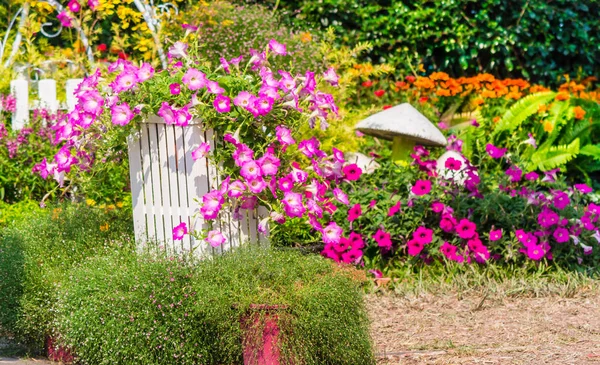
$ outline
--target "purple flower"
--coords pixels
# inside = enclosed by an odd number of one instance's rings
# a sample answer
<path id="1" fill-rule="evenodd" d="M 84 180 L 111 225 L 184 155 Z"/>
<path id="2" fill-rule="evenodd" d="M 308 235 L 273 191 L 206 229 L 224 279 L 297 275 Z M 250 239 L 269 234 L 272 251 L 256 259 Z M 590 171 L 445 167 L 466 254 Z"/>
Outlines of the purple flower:
<path id="1" fill-rule="evenodd" d="M 188 232 L 187 226 L 185 222 L 181 222 L 180 224 L 173 228 L 173 240 L 182 240 L 185 235 L 189 233 Z"/>
<path id="2" fill-rule="evenodd" d="M 285 192 L 282 202 L 284 206 L 285 213 L 290 217 L 300 217 L 305 213 L 305 208 L 302 203 L 302 195 L 298 193 L 290 192 Z"/>
<path id="3" fill-rule="evenodd" d="M 207 156 L 210 150 L 210 144 L 206 143 L 201 143 L 199 147 L 195 149 L 192 153 L 192 159 L 195 161 L 199 159 L 203 158 Z"/>
<path id="4" fill-rule="evenodd" d="M 73 20 L 71 17 L 66 11 L 62 11 L 62 12 L 58 14 L 57 18 L 60 22 L 63 27 L 68 27 L 66 28 L 72 27 L 73 23 L 72 24 Z"/>
<path id="5" fill-rule="evenodd" d="M 349 203 L 349 201 L 347 196 L 340 188 L 336 188 L 333 190 L 333 194 L 336 199 L 337 200 L 343 204 L 348 205 Z"/>
<path id="6" fill-rule="evenodd" d="M 125 102 L 119 105 L 114 105 L 111 109 L 112 123 L 116 125 L 123 126 L 128 124 L 132 120 L 134 116 L 128 104 Z"/>
<path id="7" fill-rule="evenodd" d="M 181 92 L 181 88 L 179 83 L 173 83 L 169 85 L 171 95 L 179 95 Z"/>
<path id="8" fill-rule="evenodd" d="M 496 230 L 491 230 L 489 234 L 489 240 L 492 241 L 496 241 L 502 238 L 502 230 L 500 229 Z"/>
<path id="9" fill-rule="evenodd" d="M 295 144 L 295 141 L 291 135 L 291 134 L 290 130 L 283 126 L 280 125 L 276 127 L 276 136 L 280 144 L 285 148 L 286 146 Z"/>
<path id="10" fill-rule="evenodd" d="M 562 210 L 567 207 L 570 203 L 570 199 L 568 195 L 564 192 L 560 191 L 553 193 L 553 203 L 556 208 L 560 210 Z"/>
<path id="11" fill-rule="evenodd" d="M 210 230 L 212 231 L 209 231 L 205 240 L 208 243 L 213 247 L 217 247 L 222 245 L 226 240 L 225 236 L 220 232 L 215 230 Z"/>
<path id="12" fill-rule="evenodd" d="M 582 193 L 587 194 L 587 193 L 591 193 L 593 190 L 592 188 L 585 184 L 575 184 L 574 187 Z"/>
<path id="13" fill-rule="evenodd" d="M 71 12 L 76 13 L 80 11 L 81 7 L 77 0 L 70 0 L 67 6 Z"/>
<path id="14" fill-rule="evenodd" d="M 534 137 L 531 133 L 528 133 L 528 139 L 522 142 L 523 143 L 530 144 L 535 149 L 537 149 L 537 145 L 536 141 Z"/>
<path id="15" fill-rule="evenodd" d="M 280 55 L 284 56 L 287 54 L 285 45 L 277 42 L 276 40 L 272 39 L 271 39 L 268 45 L 269 49 L 276 55 Z"/>
<path id="16" fill-rule="evenodd" d="M 218 95 L 215 99 L 213 104 L 218 113 L 225 113 L 229 112 L 231 108 L 230 103 L 230 98 L 226 96 L 222 95 Z"/>
<path id="17" fill-rule="evenodd" d="M 539 177 L 539 175 L 535 172 L 530 172 L 526 174 L 525 175 L 525 179 L 529 181 L 533 181 L 538 179 Z"/>
<path id="18" fill-rule="evenodd" d="M 327 81 L 328 82 L 333 86 L 337 86 L 338 84 L 339 78 L 335 71 L 334 67 L 330 67 L 324 72 L 323 76 L 323 80 Z"/>
<path id="19" fill-rule="evenodd" d="M 521 169 L 514 165 L 512 165 L 506 170 L 505 174 L 509 176 L 510 176 L 510 181 L 513 182 L 518 182 L 520 181 L 522 177 L 522 173 L 523 173 Z"/>
<path id="20" fill-rule="evenodd" d="M 456 231 L 460 238 L 464 239 L 468 239 L 474 236 L 476 232 L 476 224 L 472 222 L 467 219 L 461 219 L 457 226 L 456 227 Z"/>
<path id="21" fill-rule="evenodd" d="M 182 58 L 186 56 L 187 54 L 188 45 L 187 44 L 180 41 L 177 41 L 169 48 L 168 52 L 168 56 L 175 59 Z"/>
<path id="22" fill-rule="evenodd" d="M 553 234 L 553 236 L 558 243 L 562 243 L 570 241 L 569 240 L 569 232 L 566 228 L 560 227 L 556 228 Z"/>
<path id="23" fill-rule="evenodd" d="M 323 242 L 327 244 L 329 243 L 334 244 L 338 243 L 341 239 L 341 237 L 343 232 L 342 228 L 338 226 L 335 222 L 330 222 L 323 230 L 322 232 Z"/>
<path id="24" fill-rule="evenodd" d="M 488 143 L 486 146 L 486 151 L 491 158 L 497 159 L 502 158 L 505 154 L 507 150 L 506 148 L 499 148 L 493 145 Z"/>
<path id="25" fill-rule="evenodd" d="M 192 91 L 198 90 L 202 88 L 206 87 L 207 81 L 208 81 L 205 74 L 201 72 L 194 68 L 189 68 L 186 72 L 182 78 L 182 82 Z"/>
<path id="26" fill-rule="evenodd" d="M 542 180 L 542 182 L 556 182 L 557 178 L 557 172 L 561 171 L 560 170 L 560 168 L 557 168 L 544 172 L 544 177 Z"/>

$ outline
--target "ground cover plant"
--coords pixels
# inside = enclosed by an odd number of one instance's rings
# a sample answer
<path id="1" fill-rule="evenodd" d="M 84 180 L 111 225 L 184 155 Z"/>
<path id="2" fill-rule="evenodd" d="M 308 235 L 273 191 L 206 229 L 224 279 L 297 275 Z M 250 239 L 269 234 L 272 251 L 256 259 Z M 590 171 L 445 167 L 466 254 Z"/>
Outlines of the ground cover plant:
<path id="1" fill-rule="evenodd" d="M 131 214 L 131 209 L 102 209 L 90 207 L 84 204 L 65 204 L 57 206 L 52 206 L 19 216 L 19 221 L 14 221 L 8 226 L 2 226 L 0 234 L 0 310 L 0 332 L 12 334 L 19 342 L 27 345 L 32 353 L 41 352 L 47 338 L 52 335 L 56 301 L 56 290 L 68 277 L 73 266 L 90 257 L 133 249 Z"/>
<path id="2" fill-rule="evenodd" d="M 321 364 L 374 364 L 362 292 L 354 273 L 337 267 L 317 256 L 304 256 L 294 251 L 274 251 L 256 247 L 240 249 L 216 258 L 193 264 L 182 259 L 159 256 L 112 255 L 93 258 L 79 266 L 61 289 L 58 325 L 63 341 L 73 347 L 82 364 L 165 364 L 176 363 L 235 364 L 242 362 L 242 335 L 240 321 L 253 303 L 285 306 L 278 315 L 282 333 L 281 349 L 284 363 Z"/>

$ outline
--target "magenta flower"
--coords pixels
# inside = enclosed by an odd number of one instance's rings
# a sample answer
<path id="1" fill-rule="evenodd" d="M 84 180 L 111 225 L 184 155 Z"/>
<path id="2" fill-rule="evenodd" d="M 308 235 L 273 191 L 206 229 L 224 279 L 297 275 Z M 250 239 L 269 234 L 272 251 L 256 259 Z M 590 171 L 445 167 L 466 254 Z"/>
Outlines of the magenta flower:
<path id="1" fill-rule="evenodd" d="M 213 103 L 214 106 L 218 113 L 226 113 L 230 111 L 231 109 L 230 102 L 230 98 L 226 96 L 222 95 L 217 95 Z"/>
<path id="2" fill-rule="evenodd" d="M 219 86 L 219 85 L 216 81 L 207 80 L 206 85 L 208 92 L 215 94 L 221 94 L 225 92 L 225 91 L 226 90 Z"/>
<path id="3" fill-rule="evenodd" d="M 302 202 L 302 195 L 298 193 L 292 192 L 285 192 L 282 202 L 284 206 L 285 213 L 290 217 L 300 217 L 305 213 L 305 208 Z"/>
<path id="4" fill-rule="evenodd" d="M 260 166 L 262 172 L 264 176 L 272 176 L 277 174 L 280 163 L 280 159 L 276 157 L 273 153 L 268 152 L 259 159 L 257 161 Z"/>
<path id="5" fill-rule="evenodd" d="M 198 70 L 194 68 L 189 68 L 186 72 L 182 78 L 182 82 L 187 86 L 189 90 L 194 91 L 206 87 L 208 81 L 205 74 Z"/>
<path id="6" fill-rule="evenodd" d="M 189 233 L 188 232 L 187 226 L 185 222 L 181 222 L 180 224 L 173 228 L 173 240 L 182 240 L 185 235 Z"/>
<path id="7" fill-rule="evenodd" d="M 95 91 L 87 91 L 82 93 L 78 98 L 79 104 L 85 112 L 97 116 L 102 113 L 103 109 L 104 100 L 98 92 L 94 90 Z"/>
<path id="8" fill-rule="evenodd" d="M 137 72 L 130 72 L 124 71 L 120 73 L 110 85 L 115 93 L 120 93 L 131 90 L 137 85 L 138 81 L 137 76 Z"/>
<path id="9" fill-rule="evenodd" d="M 374 235 L 373 238 L 378 244 L 380 248 L 388 249 L 392 247 L 391 235 L 380 228 Z"/>
<path id="10" fill-rule="evenodd" d="M 347 196 L 340 188 L 336 188 L 334 189 L 333 190 L 333 194 L 336 199 L 337 200 L 341 203 L 347 205 L 349 204 L 349 201 Z"/>
<path id="11" fill-rule="evenodd" d="M 502 229 L 498 229 L 496 230 L 491 230 L 489 234 L 489 240 L 492 241 L 496 241 L 501 239 L 502 237 Z"/>
<path id="12" fill-rule="evenodd" d="M 431 206 L 432 211 L 436 213 L 440 213 L 444 211 L 445 206 L 443 203 L 436 201 L 432 203 Z"/>
<path id="13" fill-rule="evenodd" d="M 472 222 L 467 219 L 461 219 L 459 223 L 456 226 L 456 232 L 459 236 L 460 238 L 464 239 L 468 239 L 474 236 L 476 232 L 476 224 Z"/>
<path id="14" fill-rule="evenodd" d="M 210 230 L 212 231 L 209 231 L 205 240 L 208 243 L 213 247 L 218 247 L 222 245 L 226 240 L 225 236 L 220 232 L 215 230 Z"/>
<path id="15" fill-rule="evenodd" d="M 299 166 L 295 161 L 292 165 L 292 171 L 291 175 L 295 183 L 303 183 L 307 180 L 308 176 L 308 173 L 298 168 Z"/>
<path id="16" fill-rule="evenodd" d="M 125 102 L 119 105 L 114 105 L 111 109 L 112 122 L 113 124 L 122 126 L 126 125 L 133 119 L 134 115 L 131 110 L 128 104 Z"/>
<path id="17" fill-rule="evenodd" d="M 591 193 L 593 190 L 592 188 L 585 184 L 575 184 L 574 187 L 582 193 L 587 194 L 587 193 Z"/>
<path id="18" fill-rule="evenodd" d="M 261 193 L 267 186 L 267 185 L 263 178 L 262 177 L 258 177 L 253 179 L 249 179 L 247 182 L 248 188 L 252 193 L 257 194 Z"/>
<path id="19" fill-rule="evenodd" d="M 293 178 L 289 175 L 283 177 L 278 180 L 278 187 L 280 191 L 284 192 L 288 192 L 292 190 L 294 186 L 294 182 Z"/>
<path id="20" fill-rule="evenodd" d="M 348 214 L 348 221 L 352 222 L 358 218 L 362 215 L 362 211 L 361 206 L 359 203 L 357 203 L 350 208 Z"/>
<path id="21" fill-rule="evenodd" d="M 445 232 L 450 233 L 454 232 L 456 224 L 457 224 L 456 219 L 450 215 L 444 215 L 441 220 L 440 223 L 440 228 Z"/>
<path id="22" fill-rule="evenodd" d="M 568 195 L 564 192 L 560 191 L 559 192 L 555 192 L 553 195 L 553 204 L 557 209 L 562 210 L 567 207 L 570 203 L 570 199 Z"/>
<path id="23" fill-rule="evenodd" d="M 336 73 L 334 68 L 333 67 L 329 67 L 323 74 L 323 80 L 327 81 L 328 82 L 333 86 L 337 86 L 338 85 L 339 77 Z"/>
<path id="24" fill-rule="evenodd" d="M 462 165 L 462 161 L 449 157 L 445 162 L 445 167 L 448 169 L 456 171 L 460 170 L 460 169 Z"/>
<path id="25" fill-rule="evenodd" d="M 338 226 L 335 222 L 330 222 L 323 230 L 322 232 L 323 242 L 327 244 L 328 243 L 337 244 L 340 240 L 343 232 L 342 228 Z"/>
<path id="26" fill-rule="evenodd" d="M 342 255 L 342 260 L 344 263 L 351 264 L 358 264 L 362 258 L 363 254 L 361 250 L 352 249 L 347 252 L 343 254 Z"/>
<path id="27" fill-rule="evenodd" d="M 173 83 L 169 85 L 171 95 L 179 95 L 181 92 L 180 84 L 178 83 Z"/>
<path id="28" fill-rule="evenodd" d="M 240 171 L 240 175 L 246 179 L 246 180 L 250 180 L 258 178 L 262 176 L 262 172 L 260 166 L 256 161 L 252 160 L 244 163 Z"/>
<path id="29" fill-rule="evenodd" d="M 376 278 L 381 278 L 383 277 L 383 273 L 379 270 L 369 270 L 368 272 L 372 274 Z"/>
<path id="30" fill-rule="evenodd" d="M 431 181 L 427 180 L 417 180 L 415 184 L 411 189 L 412 193 L 418 196 L 422 196 L 428 194 L 431 190 Z"/>
<path id="31" fill-rule="evenodd" d="M 333 243 L 333 248 L 336 252 L 341 253 L 345 252 L 350 246 L 350 243 L 348 239 L 344 237 L 341 237 L 337 243 Z"/>
<path id="32" fill-rule="evenodd" d="M 536 141 L 534 137 L 531 133 L 528 133 L 528 139 L 522 142 L 523 143 L 531 145 L 534 149 L 537 149 L 537 145 Z"/>
<path id="33" fill-rule="evenodd" d="M 100 4 L 99 0 L 88 0 L 88 6 L 89 6 L 91 10 L 95 10 Z"/>
<path id="34" fill-rule="evenodd" d="M 69 1 L 68 5 L 67 5 L 70 11 L 74 13 L 76 13 L 80 11 L 81 7 L 77 0 L 73 0 Z"/>
<path id="35" fill-rule="evenodd" d="M 285 127 L 280 125 L 276 127 L 276 136 L 279 142 L 284 148 L 284 150 L 286 146 L 295 144 L 295 141 L 291 135 L 291 134 L 290 130 Z"/>
<path id="36" fill-rule="evenodd" d="M 77 158 L 73 156 L 71 151 L 68 145 L 65 145 L 55 154 L 54 159 L 56 163 L 56 172 L 69 172 L 71 166 L 77 163 Z"/>
<path id="37" fill-rule="evenodd" d="M 173 59 L 184 58 L 187 54 L 188 45 L 187 44 L 180 41 L 176 41 L 171 47 L 170 46 L 168 52 L 168 56 Z"/>
<path id="38" fill-rule="evenodd" d="M 229 185 L 228 190 L 228 196 L 232 198 L 238 198 L 243 195 L 244 192 L 246 188 L 244 184 L 241 181 L 237 180 L 235 181 Z"/>
<path id="39" fill-rule="evenodd" d="M 254 152 L 246 145 L 242 143 L 238 143 L 237 147 L 232 156 L 236 165 L 242 167 L 245 163 L 253 160 L 254 156 Z"/>
<path id="40" fill-rule="evenodd" d="M 392 217 L 393 216 L 400 211 L 401 211 L 401 201 L 399 201 L 391 207 L 389 208 L 388 213 L 388 217 Z"/>
<path id="41" fill-rule="evenodd" d="M 440 252 L 447 258 L 451 260 L 454 260 L 456 256 L 457 248 L 457 247 L 453 245 L 446 241 L 440 247 Z"/>
<path id="42" fill-rule="evenodd" d="M 359 179 L 360 178 L 362 174 L 362 170 L 358 165 L 354 164 L 349 164 L 345 166 L 344 166 L 343 170 L 344 176 L 347 180 L 351 181 L 355 181 Z"/>
<path id="43" fill-rule="evenodd" d="M 557 168 L 544 172 L 544 177 L 542 180 L 542 182 L 556 182 L 557 178 L 557 174 L 560 170 L 560 168 Z"/>
<path id="44" fill-rule="evenodd" d="M 509 176 L 510 176 L 510 181 L 513 182 L 518 182 L 521 180 L 523 171 L 517 167 L 518 166 L 512 165 L 506 170 L 505 174 Z"/>
<path id="45" fill-rule="evenodd" d="M 285 45 L 280 43 L 273 39 L 271 39 L 268 45 L 269 49 L 276 55 L 280 55 L 284 56 L 287 54 Z"/>
<path id="46" fill-rule="evenodd" d="M 542 247 L 538 245 L 532 245 L 527 247 L 527 256 L 531 259 L 537 261 L 544 257 L 545 253 Z"/>
<path id="47" fill-rule="evenodd" d="M 431 243 L 433 236 L 433 231 L 423 226 L 419 226 L 417 230 L 413 232 L 413 239 L 424 245 L 427 244 Z"/>
<path id="48" fill-rule="evenodd" d="M 143 82 L 153 77 L 155 71 L 151 64 L 144 62 L 141 67 L 137 70 L 136 77 L 138 81 L 139 82 Z"/>
<path id="49" fill-rule="evenodd" d="M 553 232 L 553 236 L 558 243 L 562 243 L 570 241 L 569 240 L 569 231 L 565 228 L 559 227 Z"/>
<path id="50" fill-rule="evenodd" d="M 62 11 L 62 12 L 58 14 L 57 18 L 60 22 L 63 27 L 68 27 L 66 28 L 72 27 L 73 23 L 72 24 L 73 20 L 67 11 Z"/>
<path id="51" fill-rule="evenodd" d="M 415 257 L 421 253 L 424 248 L 424 244 L 415 239 L 412 239 L 407 242 L 408 254 Z"/>
<path id="52" fill-rule="evenodd" d="M 192 153 L 192 159 L 195 161 L 202 158 L 206 157 L 211 149 L 210 144 L 206 143 L 201 143 L 199 147 L 195 149 Z"/>
<path id="53" fill-rule="evenodd" d="M 253 102 L 253 98 L 255 98 L 252 94 L 246 91 L 241 91 L 234 99 L 234 105 L 239 106 L 237 107 L 248 108 Z"/>
<path id="54" fill-rule="evenodd" d="M 502 149 L 488 143 L 486 146 L 486 151 L 491 158 L 497 159 L 502 158 L 505 154 L 507 150 L 506 148 Z"/>
<path id="55" fill-rule="evenodd" d="M 352 231 L 348 237 L 351 247 L 354 249 L 360 250 L 364 248 L 365 244 L 362 237 L 359 233 L 353 232 Z"/>
<path id="56" fill-rule="evenodd" d="M 318 140 L 314 137 L 310 138 L 312 139 L 302 141 L 298 144 L 298 148 L 303 154 L 309 158 L 311 158 L 316 155 L 318 155 L 319 148 L 320 144 Z"/>
<path id="57" fill-rule="evenodd" d="M 539 175 L 535 172 L 530 172 L 525 175 L 525 179 L 529 181 L 534 181 L 538 179 L 539 177 Z"/>

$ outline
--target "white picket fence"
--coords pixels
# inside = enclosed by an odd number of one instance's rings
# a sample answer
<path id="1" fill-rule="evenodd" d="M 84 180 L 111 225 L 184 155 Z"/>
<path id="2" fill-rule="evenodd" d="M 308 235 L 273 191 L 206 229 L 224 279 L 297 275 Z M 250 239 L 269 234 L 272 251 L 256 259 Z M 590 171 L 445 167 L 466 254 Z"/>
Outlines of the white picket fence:
<path id="1" fill-rule="evenodd" d="M 265 240 L 264 235 L 258 234 L 258 224 L 260 217 L 266 217 L 267 209 L 259 208 L 252 211 L 240 210 L 243 216 L 242 220 L 235 220 L 231 211 L 225 208 L 223 218 L 210 223 L 204 221 L 198 213 L 200 205 L 198 201 L 205 193 L 219 188 L 221 181 L 217 168 L 211 164 L 208 158 L 193 160 L 190 154 L 203 142 L 209 143 L 213 152 L 217 147 L 215 137 L 211 130 L 204 131 L 200 121 L 195 121 L 185 127 L 167 125 L 161 117 L 152 117 L 140 125 L 142 129 L 128 140 L 135 235 L 139 242 L 154 241 L 163 243 L 170 249 L 181 252 L 192 250 L 200 256 L 222 252 L 245 243 L 259 243 Z M 228 240 L 223 246 L 215 249 L 203 241 L 198 241 L 188 235 L 181 241 L 172 241 L 172 230 L 181 222 L 186 222 L 187 226 L 197 231 L 215 229 L 221 231 Z"/>
<path id="2" fill-rule="evenodd" d="M 142 247 L 148 242 L 158 243 L 171 252 L 188 252 L 192 250 L 200 256 L 222 252 L 245 243 L 265 243 L 265 236 L 258 233 L 258 223 L 261 217 L 266 217 L 268 211 L 261 207 L 252 211 L 239 210 L 243 217 L 239 220 L 235 220 L 231 211 L 227 209 L 222 218 L 211 223 L 203 221 L 199 213 L 199 199 L 208 192 L 219 187 L 222 182 L 216 168 L 205 158 L 194 161 L 190 155 L 202 142 L 210 143 L 212 152 L 217 148 L 214 135 L 211 130 L 204 131 L 200 121 L 196 121 L 185 127 L 166 125 L 163 119 L 158 117 L 152 117 L 142 124 L 140 130 L 129 138 L 128 145 L 134 225 L 136 241 Z M 60 109 L 70 111 L 74 109 L 77 101 L 73 93 L 82 79 L 71 79 L 66 81 L 66 103 L 57 102 L 56 80 L 46 79 L 37 81 L 39 100 L 29 101 L 29 82 L 24 79 L 11 80 L 11 91 L 16 99 L 16 111 L 13 115 L 12 123 L 13 129 L 21 129 L 29 122 L 30 110 L 42 107 L 54 112 Z M 174 241 L 172 235 L 173 227 L 185 221 L 189 229 L 200 231 L 207 228 L 221 231 L 228 240 L 224 245 L 215 249 L 203 241 L 198 241 L 187 234 L 182 241 Z"/>
<path id="3" fill-rule="evenodd" d="M 12 117 L 12 128 L 15 130 L 20 130 L 29 122 L 30 110 L 37 108 L 44 108 L 52 112 L 59 110 L 63 110 L 70 111 L 74 109 L 77 102 L 74 93 L 77 87 L 82 81 L 82 79 L 70 79 L 65 82 L 66 103 L 59 103 L 57 97 L 57 82 L 52 79 L 41 79 L 37 81 L 38 95 L 40 99 L 29 102 L 29 92 L 30 82 L 24 78 L 11 81 L 11 94 L 16 98 L 16 110 Z"/>

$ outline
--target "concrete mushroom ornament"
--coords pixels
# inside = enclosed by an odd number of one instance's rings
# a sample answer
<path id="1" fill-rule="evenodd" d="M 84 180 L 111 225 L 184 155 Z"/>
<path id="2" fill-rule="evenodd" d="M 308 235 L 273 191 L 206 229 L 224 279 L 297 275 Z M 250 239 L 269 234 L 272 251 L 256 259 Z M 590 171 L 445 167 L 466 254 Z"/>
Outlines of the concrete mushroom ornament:
<path id="1" fill-rule="evenodd" d="M 392 141 L 392 159 L 395 161 L 407 161 L 410 154 L 416 144 L 428 146 L 437 146 L 441 147 L 446 145 L 446 138 L 435 125 L 409 103 L 403 103 L 370 116 L 357 124 L 355 128 L 361 132 L 368 135 Z"/>

